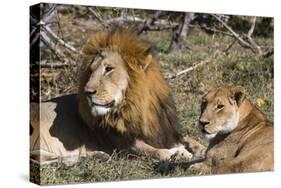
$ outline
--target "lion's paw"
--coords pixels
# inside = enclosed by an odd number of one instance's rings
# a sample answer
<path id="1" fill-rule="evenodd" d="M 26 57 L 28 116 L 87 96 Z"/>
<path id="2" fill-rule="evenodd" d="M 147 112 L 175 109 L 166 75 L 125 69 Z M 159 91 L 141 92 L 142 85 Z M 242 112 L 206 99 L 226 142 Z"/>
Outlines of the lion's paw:
<path id="1" fill-rule="evenodd" d="M 172 157 L 174 153 L 168 149 L 159 149 L 157 152 L 157 157 L 161 160 L 168 160 L 172 158 L 170 157 Z"/>

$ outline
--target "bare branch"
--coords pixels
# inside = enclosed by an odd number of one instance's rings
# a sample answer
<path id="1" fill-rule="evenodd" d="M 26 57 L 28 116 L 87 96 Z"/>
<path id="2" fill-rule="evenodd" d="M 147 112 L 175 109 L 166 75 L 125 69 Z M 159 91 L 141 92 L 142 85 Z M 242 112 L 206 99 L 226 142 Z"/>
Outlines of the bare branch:
<path id="1" fill-rule="evenodd" d="M 233 42 L 230 43 L 223 51 L 223 52 L 227 54 L 228 52 L 236 42 L 238 39 L 236 38 L 234 38 Z"/>
<path id="2" fill-rule="evenodd" d="M 251 45 L 255 48 L 259 55 L 263 55 L 263 51 L 262 51 L 260 46 L 258 46 L 256 42 L 252 39 L 252 35 L 254 31 L 255 27 L 256 19 L 256 17 L 253 17 L 251 21 L 252 22 L 251 27 L 248 32 L 247 37 L 248 40 Z"/>
<path id="3" fill-rule="evenodd" d="M 116 23 L 132 22 L 140 22 L 140 23 L 144 22 L 144 20 L 138 17 L 132 16 L 121 17 L 123 16 L 119 17 L 113 18 L 106 20 L 103 21 L 108 25 Z"/>
<path id="4" fill-rule="evenodd" d="M 42 8 L 41 6 L 41 15 L 42 19 L 41 17 L 42 21 L 43 21 L 47 23 L 51 22 L 52 18 L 53 20 L 54 15 L 57 10 L 57 5 L 55 4 L 41 4 Z"/>
<path id="5" fill-rule="evenodd" d="M 132 22 L 138 24 L 140 24 L 137 29 L 137 33 L 140 34 L 144 31 L 150 30 L 151 31 L 158 31 L 171 29 L 177 26 L 179 24 L 177 23 L 169 22 L 169 21 L 162 19 L 164 20 L 157 19 L 164 14 L 163 13 L 162 11 L 157 11 L 153 16 L 148 18 L 146 20 L 136 16 L 130 16 L 125 12 L 121 12 L 121 16 L 119 17 L 105 19 L 100 13 L 92 8 L 89 7 L 88 9 L 102 26 L 106 28 L 108 28 L 112 25 L 121 25 L 128 22 Z"/>
<path id="6" fill-rule="evenodd" d="M 263 53 L 263 57 L 266 58 L 272 56 L 274 53 L 274 49 L 272 49 L 274 48 L 270 49 Z"/>
<path id="7" fill-rule="evenodd" d="M 233 35 L 231 33 L 223 31 L 213 28 L 209 27 L 205 25 L 202 25 L 201 23 L 200 27 L 204 30 L 216 33 L 218 33 L 233 37 Z M 191 25 L 190 25 L 190 27 L 195 27 Z"/>
<path id="8" fill-rule="evenodd" d="M 92 14 L 98 21 L 103 27 L 108 28 L 109 26 L 104 19 L 101 14 L 100 14 L 92 8 L 88 7 L 88 9 Z"/>
<path id="9" fill-rule="evenodd" d="M 177 77 L 181 75 L 184 74 L 185 74 L 192 71 L 193 70 L 201 66 L 210 62 L 210 59 L 206 59 L 208 60 L 204 60 L 195 65 L 184 70 L 180 71 L 173 76 Z"/>
<path id="10" fill-rule="evenodd" d="M 75 53 L 79 53 L 78 50 L 77 50 L 72 46 L 64 41 L 51 30 L 52 29 L 48 27 L 50 26 L 47 26 L 44 24 L 45 23 L 41 21 L 40 23 L 45 32 L 47 33 L 59 43 L 66 48 Z"/>
<path id="11" fill-rule="evenodd" d="M 70 65 L 66 62 L 64 63 L 42 63 L 41 61 L 40 66 L 40 68 L 64 68 L 69 66 Z"/>
<path id="12" fill-rule="evenodd" d="M 251 49 L 252 52 L 256 53 L 260 56 L 265 57 L 267 57 L 273 54 L 273 51 L 264 52 L 260 46 L 253 40 L 252 35 L 254 31 L 256 22 L 256 17 L 253 17 L 251 21 L 252 23 L 247 35 L 243 34 L 245 39 L 245 40 L 241 37 L 229 26 L 222 20 L 216 15 L 212 14 L 210 14 L 214 17 L 233 35 L 239 42 L 241 46 Z M 225 51 L 227 52 L 231 47 L 234 44 L 230 44 Z M 236 41 L 232 42 L 235 43 Z"/>
<path id="13" fill-rule="evenodd" d="M 41 31 L 40 34 L 41 38 L 40 38 L 45 45 L 50 48 L 59 59 L 65 62 L 67 62 L 67 58 L 66 57 L 62 51 L 56 47 L 56 45 L 46 34 L 46 33 Z"/>
<path id="14" fill-rule="evenodd" d="M 37 32 L 32 32 L 30 35 L 31 42 L 30 43 L 30 49 L 34 47 L 32 46 L 38 41 L 40 37 L 40 33 L 39 33 L 37 28 L 33 28 L 35 29 L 33 30 Z"/>
<path id="15" fill-rule="evenodd" d="M 235 31 L 222 20 L 216 15 L 215 14 L 211 14 L 214 18 L 222 24 L 234 37 L 239 41 L 241 45 L 247 48 L 250 48 L 254 53 L 255 51 L 251 45 L 240 37 Z"/>
<path id="16" fill-rule="evenodd" d="M 248 34 L 248 35 L 246 36 L 251 37 L 253 33 L 255 28 L 256 18 L 257 17 L 253 17 L 252 20 L 251 28 L 249 29 Z"/>
<path id="17" fill-rule="evenodd" d="M 201 61 L 197 64 L 193 66 L 178 72 L 177 73 L 172 75 L 170 74 L 169 74 L 164 77 L 168 79 L 173 79 L 177 77 L 190 72 L 198 68 L 199 67 L 200 67 L 213 61 L 214 57 L 215 59 L 220 52 L 221 54 L 221 52 L 217 50 L 211 55 L 212 56 L 208 58 L 202 61 Z"/>

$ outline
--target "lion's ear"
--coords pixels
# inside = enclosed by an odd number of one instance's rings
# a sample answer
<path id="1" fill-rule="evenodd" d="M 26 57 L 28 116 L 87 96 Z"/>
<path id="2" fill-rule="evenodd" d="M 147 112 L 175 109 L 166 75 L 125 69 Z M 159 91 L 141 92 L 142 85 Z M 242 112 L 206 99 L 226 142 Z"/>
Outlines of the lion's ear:
<path id="1" fill-rule="evenodd" d="M 148 55 L 147 55 L 143 61 L 138 63 L 128 63 L 129 67 L 136 72 L 145 71 L 148 69 L 149 65 L 153 62 L 153 58 L 151 54 L 150 54 Z"/>
<path id="2" fill-rule="evenodd" d="M 153 58 L 151 54 L 148 54 L 145 59 L 143 66 L 142 64 L 142 69 L 145 71 L 149 66 L 152 62 L 153 60 Z"/>
<path id="3" fill-rule="evenodd" d="M 215 88 L 211 86 L 203 83 L 200 83 L 199 88 L 200 93 L 202 93 L 204 95 L 208 93 Z"/>
<path id="4" fill-rule="evenodd" d="M 242 102 L 243 102 L 245 98 L 245 94 L 243 88 L 240 86 L 233 86 L 231 89 L 231 98 L 237 102 L 235 103 L 239 106 L 240 106 Z"/>

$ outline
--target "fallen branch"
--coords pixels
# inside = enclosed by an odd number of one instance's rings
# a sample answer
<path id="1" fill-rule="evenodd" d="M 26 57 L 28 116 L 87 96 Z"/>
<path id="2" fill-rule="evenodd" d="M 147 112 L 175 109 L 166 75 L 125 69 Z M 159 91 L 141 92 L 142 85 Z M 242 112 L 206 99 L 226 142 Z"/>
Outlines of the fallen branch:
<path id="1" fill-rule="evenodd" d="M 35 28 L 34 29 L 31 33 L 30 36 L 31 41 L 30 42 L 30 49 L 33 48 L 33 47 L 37 41 L 38 41 L 40 37 L 40 33 L 38 28 L 37 27 Z"/>
<path id="2" fill-rule="evenodd" d="M 78 50 L 77 50 L 71 45 L 67 43 L 54 33 L 50 27 L 46 25 L 45 24 L 45 23 L 41 21 L 40 23 L 44 31 L 45 31 L 60 44 L 71 51 L 75 53 L 79 53 Z"/>
<path id="3" fill-rule="evenodd" d="M 264 57 L 268 57 L 272 55 L 274 53 L 273 50 L 266 51 L 266 52 L 253 40 L 252 35 L 254 31 L 256 23 L 256 17 L 253 17 L 251 21 L 251 26 L 247 34 L 248 35 L 244 34 L 243 33 L 245 40 L 239 35 L 229 26 L 222 20 L 216 15 L 212 14 L 210 14 L 214 17 L 232 34 L 232 36 L 236 38 L 239 42 L 242 47 L 249 48 L 253 53 L 257 53 L 260 56 Z M 227 52 L 232 46 L 236 41 L 236 40 L 231 44 L 229 45 L 225 51 Z"/>
<path id="4" fill-rule="evenodd" d="M 148 20 L 145 20 L 141 18 L 133 16 L 128 16 L 124 17 L 118 17 L 109 19 L 103 21 L 108 25 L 114 25 L 112 24 L 120 25 L 126 22 L 131 22 L 136 23 L 141 25 L 136 29 L 138 30 L 137 33 L 139 34 L 143 32 L 144 31 L 159 31 L 171 29 L 177 26 L 179 24 L 177 23 L 171 22 L 164 20 L 161 19 L 155 20 L 151 18 L 148 18 Z"/>
<path id="5" fill-rule="evenodd" d="M 264 53 L 261 49 L 261 47 L 257 45 L 257 43 L 252 39 L 252 35 L 254 31 L 255 27 L 256 19 L 256 17 L 253 17 L 252 20 L 251 28 L 249 30 L 247 36 L 247 38 L 250 44 L 255 48 L 258 53 L 258 54 L 262 56 Z"/>
<path id="6" fill-rule="evenodd" d="M 102 15 L 95 10 L 89 7 L 88 9 L 92 14 L 95 18 L 103 27 L 108 28 L 112 25 L 121 25 L 126 22 L 131 22 L 140 24 L 140 25 L 137 30 L 138 35 L 144 31 L 149 31 L 147 30 L 154 31 L 159 31 L 171 29 L 177 26 L 179 24 L 177 23 L 170 22 L 166 20 L 160 20 L 159 17 L 163 15 L 163 11 L 158 11 L 151 17 L 145 20 L 139 17 L 135 16 L 121 15 L 123 16 L 112 18 L 110 18 L 106 20 Z"/>
<path id="7" fill-rule="evenodd" d="M 232 42 L 222 51 L 226 54 L 228 54 L 228 52 L 236 42 L 237 40 L 237 38 L 234 38 L 233 42 Z"/>
<path id="8" fill-rule="evenodd" d="M 88 9 L 90 12 L 98 21 L 103 27 L 108 28 L 109 26 L 104 19 L 101 14 L 100 14 L 96 11 L 93 9 L 89 7 L 88 8 Z"/>
<path id="9" fill-rule="evenodd" d="M 140 23 L 144 22 L 144 20 L 138 17 L 132 16 L 121 17 L 123 16 L 119 17 L 113 18 L 106 20 L 103 21 L 106 22 L 108 24 L 113 24 L 118 22 L 118 23 L 122 22 L 120 23 L 129 22 L 140 22 Z"/>
<path id="10" fill-rule="evenodd" d="M 272 56 L 274 53 L 274 49 L 272 48 L 263 53 L 263 57 L 266 58 Z"/>
<path id="11" fill-rule="evenodd" d="M 47 36 L 45 32 L 40 32 L 40 36 L 41 36 L 40 38 L 42 41 L 47 47 L 53 51 L 53 52 L 61 61 L 66 62 L 67 62 L 67 59 L 63 52 L 59 49 L 57 48 L 55 43 Z"/>
<path id="12" fill-rule="evenodd" d="M 215 14 L 211 14 L 211 16 L 212 16 L 224 26 L 233 36 L 234 37 L 237 39 L 242 46 L 250 49 L 254 52 L 256 52 L 253 46 L 246 41 L 229 26 L 222 20 L 216 15 Z"/>
<path id="13" fill-rule="evenodd" d="M 201 23 L 200 28 L 208 32 L 209 31 L 210 32 L 223 34 L 229 36 L 233 37 L 231 36 L 233 36 L 231 33 L 223 31 L 213 28 L 209 27 L 205 25 L 202 25 Z M 194 27 L 196 26 L 190 25 L 190 27 Z"/>
<path id="14" fill-rule="evenodd" d="M 62 63 L 42 63 L 41 61 L 40 66 L 40 68 L 64 68 L 69 66 L 70 65 L 66 62 Z"/>
<path id="15" fill-rule="evenodd" d="M 180 71 L 174 75 L 174 77 L 181 76 L 179 75 L 185 74 L 192 71 L 193 70 L 201 66 L 210 62 L 209 58 L 208 60 L 201 61 L 201 62 L 197 64 L 192 67 L 190 67 L 184 70 Z"/>
<path id="16" fill-rule="evenodd" d="M 221 53 L 220 51 L 216 50 L 211 57 L 208 58 L 202 61 L 201 61 L 197 64 L 193 66 L 178 72 L 175 74 L 169 74 L 164 77 L 168 79 L 173 79 L 177 77 L 190 72 L 198 68 L 199 67 L 200 67 L 213 61 L 214 57 L 215 59 L 219 53 Z"/>
<path id="17" fill-rule="evenodd" d="M 48 22 L 52 20 L 55 12 L 57 11 L 57 4 L 44 4 L 42 8 L 41 6 L 41 18 L 44 22 Z"/>

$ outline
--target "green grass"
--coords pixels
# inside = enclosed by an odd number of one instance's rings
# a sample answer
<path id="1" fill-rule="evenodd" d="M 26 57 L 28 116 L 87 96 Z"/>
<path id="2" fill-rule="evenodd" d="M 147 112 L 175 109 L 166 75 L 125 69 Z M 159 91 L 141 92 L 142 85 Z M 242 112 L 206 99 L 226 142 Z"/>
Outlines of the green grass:
<path id="1" fill-rule="evenodd" d="M 230 49 L 228 54 L 221 53 L 209 63 L 191 72 L 172 79 L 167 79 L 173 93 L 177 108 L 181 127 L 180 130 L 183 135 L 189 135 L 203 144 L 208 144 L 201 136 L 198 130 L 197 125 L 199 114 L 200 95 L 198 89 L 200 83 L 205 83 L 214 85 L 227 84 L 242 85 L 248 97 L 253 103 L 259 98 L 265 100 L 267 103 L 259 108 L 273 121 L 273 57 L 265 58 L 258 57 L 249 50 L 243 48 L 237 43 Z M 193 169 L 189 169 L 185 162 L 178 163 L 159 161 L 145 157 L 128 155 L 130 154 L 114 154 L 109 162 L 103 162 L 96 159 L 82 158 L 80 162 L 72 166 L 67 166 L 61 163 L 57 163 L 52 165 L 44 165 L 39 167 L 32 163 L 31 166 L 31 179 L 34 180 L 40 176 L 41 184 L 58 184 L 82 182 L 112 181 L 135 179 L 173 177 L 196 175 L 203 175 L 209 172 L 204 171 L 196 171 Z M 156 45 L 156 51 L 161 67 L 162 74 L 174 73 L 192 66 L 209 57 L 217 50 L 222 51 L 233 39 L 227 36 L 219 35 L 209 35 L 197 29 L 193 29 L 189 34 L 186 43 L 189 47 L 174 53 L 166 53 L 169 43 L 170 34 L 166 32 L 161 33 L 157 32 L 144 35 L 143 37 L 149 40 Z M 72 68 L 61 70 L 61 75 L 56 81 L 52 81 L 48 84 L 43 79 L 42 90 L 43 99 L 77 91 L 75 76 L 70 76 L 76 71 Z M 265 45 L 272 45 L 272 39 L 257 38 L 256 40 Z M 35 173 L 40 169 L 40 175 Z M 75 33 L 77 29 L 72 30 Z M 67 87 L 71 87 L 67 91 Z"/>

